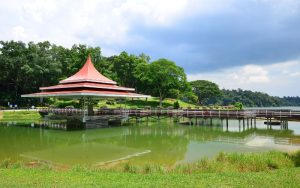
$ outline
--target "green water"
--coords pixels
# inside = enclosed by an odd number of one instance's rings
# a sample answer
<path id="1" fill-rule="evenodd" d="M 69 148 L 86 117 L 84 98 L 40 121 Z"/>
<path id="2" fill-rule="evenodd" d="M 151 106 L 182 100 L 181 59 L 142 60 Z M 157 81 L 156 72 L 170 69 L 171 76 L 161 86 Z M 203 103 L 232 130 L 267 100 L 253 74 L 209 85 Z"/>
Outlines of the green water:
<path id="1" fill-rule="evenodd" d="M 38 128 L 31 128 L 35 124 L 16 123 L 2 123 L 0 126 L 0 160 L 8 158 L 13 160 L 34 159 L 51 162 L 51 163 L 68 165 L 81 164 L 95 165 L 96 164 L 107 164 L 114 161 L 123 160 L 129 160 L 135 163 L 157 163 L 165 165 L 170 165 L 195 161 L 205 157 L 211 158 L 221 151 L 228 152 L 259 152 L 271 150 L 289 151 L 300 150 L 300 122 L 290 122 L 288 130 L 282 130 L 279 125 L 268 130 L 262 121 L 257 121 L 256 128 L 249 126 L 239 126 L 238 121 L 230 120 L 228 129 L 218 120 L 213 121 L 214 125 L 211 126 L 204 122 L 199 126 L 194 126 L 180 125 L 169 119 L 160 121 L 133 123 L 127 126 L 98 129 L 89 130 L 73 131 L 58 130 Z"/>

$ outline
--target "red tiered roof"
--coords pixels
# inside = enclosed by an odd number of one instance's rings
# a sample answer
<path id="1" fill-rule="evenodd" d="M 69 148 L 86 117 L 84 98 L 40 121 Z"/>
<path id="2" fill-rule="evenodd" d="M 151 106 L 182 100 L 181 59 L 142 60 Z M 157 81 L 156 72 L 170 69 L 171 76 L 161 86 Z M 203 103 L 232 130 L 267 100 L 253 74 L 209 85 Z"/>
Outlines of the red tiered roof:
<path id="1" fill-rule="evenodd" d="M 59 83 L 63 84 L 66 83 L 70 83 L 87 82 L 92 82 L 101 83 L 112 84 L 116 85 L 116 82 L 113 81 L 104 76 L 97 71 L 94 66 L 91 60 L 90 56 L 88 56 L 88 58 L 85 64 L 77 73 L 70 77 L 66 79 L 59 82 Z"/>
<path id="2" fill-rule="evenodd" d="M 96 70 L 91 60 L 90 55 L 82 68 L 78 72 L 72 76 L 64 80 L 60 81 L 58 85 L 46 87 L 40 87 L 41 92 L 37 93 L 27 94 L 21 96 L 24 97 L 71 97 L 75 98 L 88 97 L 136 97 L 140 98 L 151 97 L 147 95 L 143 95 L 135 93 L 135 89 L 117 86 L 115 81 L 113 81 L 104 76 Z"/>

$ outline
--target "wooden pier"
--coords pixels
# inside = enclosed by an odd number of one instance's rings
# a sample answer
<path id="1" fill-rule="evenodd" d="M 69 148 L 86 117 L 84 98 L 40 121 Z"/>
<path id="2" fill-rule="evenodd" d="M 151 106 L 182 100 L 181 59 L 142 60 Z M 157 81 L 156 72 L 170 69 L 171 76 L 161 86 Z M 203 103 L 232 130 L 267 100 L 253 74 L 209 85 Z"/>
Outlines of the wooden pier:
<path id="1" fill-rule="evenodd" d="M 249 126 L 256 125 L 256 118 L 266 120 L 266 126 L 279 125 L 284 127 L 288 127 L 288 121 L 300 121 L 300 111 L 286 110 L 273 110 L 268 109 L 264 110 L 260 109 L 242 110 L 211 110 L 189 109 L 162 109 L 158 108 L 154 109 L 112 109 L 102 108 L 95 111 L 93 116 L 86 116 L 84 115 L 88 112 L 78 109 L 48 109 L 41 109 L 40 112 L 42 114 L 53 113 L 53 114 L 69 116 L 76 116 L 85 117 L 87 128 L 103 127 L 107 127 L 109 121 L 113 121 L 120 122 L 125 119 L 135 118 L 137 121 L 143 118 L 150 118 L 159 120 L 160 119 L 169 117 L 178 119 L 183 118 L 187 118 L 189 124 L 200 124 L 200 119 L 209 120 L 211 125 L 213 119 L 219 119 L 223 122 L 224 119 L 228 128 L 228 119 L 234 119 L 238 120 L 240 124 Z"/>

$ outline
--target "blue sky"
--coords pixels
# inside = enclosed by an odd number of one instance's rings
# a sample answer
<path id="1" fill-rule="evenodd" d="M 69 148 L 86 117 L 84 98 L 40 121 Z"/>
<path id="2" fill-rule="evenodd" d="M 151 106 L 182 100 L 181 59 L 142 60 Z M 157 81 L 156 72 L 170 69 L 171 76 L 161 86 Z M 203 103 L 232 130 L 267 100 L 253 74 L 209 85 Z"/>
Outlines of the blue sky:
<path id="1" fill-rule="evenodd" d="M 175 62 L 186 70 L 189 80 L 204 79 L 214 81 L 222 88 L 235 89 L 239 88 L 265 92 L 277 96 L 291 96 L 300 95 L 300 88 L 298 82 L 300 78 L 300 0 L 163 0 L 90 0 L 86 1 L 64 0 L 52 1 L 48 0 L 40 1 L 27 0 L 19 1 L 14 0 L 6 1 L 0 0 L 0 40 L 41 41 L 45 40 L 68 47 L 75 43 L 81 43 L 93 46 L 100 46 L 104 55 L 108 56 L 125 51 L 135 54 L 146 53 L 154 60 L 161 58 L 167 58 Z"/>

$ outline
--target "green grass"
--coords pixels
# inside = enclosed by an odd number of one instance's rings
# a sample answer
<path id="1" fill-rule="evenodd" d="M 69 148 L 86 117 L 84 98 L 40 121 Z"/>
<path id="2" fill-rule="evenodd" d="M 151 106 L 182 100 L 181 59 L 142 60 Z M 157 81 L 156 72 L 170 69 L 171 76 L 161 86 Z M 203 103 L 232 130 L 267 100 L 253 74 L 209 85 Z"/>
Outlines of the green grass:
<path id="1" fill-rule="evenodd" d="M 183 172 L 187 173 L 204 172 L 256 172 L 272 170 L 276 169 L 289 168 L 295 167 L 295 160 L 288 154 L 276 151 L 270 151 L 272 152 L 262 153 L 219 153 L 217 157 L 213 160 L 203 159 L 195 163 L 190 164 L 186 165 L 180 165 L 176 167 L 175 171 Z"/>
<path id="2" fill-rule="evenodd" d="M 183 164 L 179 164 L 171 167 L 167 167 L 154 164 L 138 165 L 128 162 L 121 165 L 112 167 L 111 170 L 122 172 L 128 172 L 140 174 L 149 173 L 182 173 L 186 174 L 201 173 L 241 172 L 256 172 L 273 170 L 278 169 L 291 168 L 299 166 L 300 155 L 300 151 L 297 153 L 289 154 L 277 151 L 271 151 L 264 153 L 225 153 L 221 152 L 213 159 L 203 159 L 199 161 L 191 163 Z"/>
<path id="3" fill-rule="evenodd" d="M 159 107 L 159 98 L 153 97 L 152 98 L 144 99 L 132 99 L 134 100 L 128 99 L 122 99 L 124 100 L 116 99 L 101 99 L 97 101 L 96 102 L 98 103 L 93 106 L 95 107 L 101 107 L 105 106 L 109 108 L 120 108 L 118 107 L 127 108 L 139 108 L 150 107 L 154 108 Z M 51 106 L 59 108 L 63 108 L 67 106 L 72 106 L 76 108 L 80 108 L 80 104 L 79 100 L 66 100 L 52 99 L 50 100 L 52 104 Z M 195 107 L 195 104 L 192 104 L 184 102 L 180 100 L 174 99 L 167 99 L 163 100 L 162 105 L 164 108 L 167 107 L 173 107 L 174 104 L 177 100 L 179 102 L 180 106 L 181 107 L 185 108 L 190 107 Z"/>
<path id="4" fill-rule="evenodd" d="M 300 183 L 300 168 L 284 169 L 280 170 L 254 173 L 256 172 L 240 173 L 213 173 L 191 174 L 181 174 L 177 173 L 169 174 L 138 174 L 114 172 L 107 172 L 101 171 L 97 172 L 91 171 L 78 171 L 72 170 L 64 171 L 60 171 L 44 169 L 0 169 L 0 187 L 299 187 Z"/>
<path id="5" fill-rule="evenodd" d="M 159 107 L 159 99 L 154 97 L 152 98 L 148 98 L 146 102 L 146 99 L 136 99 L 123 101 L 107 100 L 102 100 L 96 105 L 99 107 L 105 106 L 109 108 L 116 108 L 120 107 L 125 108 L 140 108 L 149 107 L 154 108 Z M 164 99 L 162 103 L 162 107 L 166 108 L 167 107 L 173 107 L 173 105 L 177 100 L 175 99 Z M 184 102 L 180 100 L 178 100 L 178 101 L 180 105 L 180 107 L 186 108 L 189 107 L 195 107 L 195 105 Z"/>
<path id="6" fill-rule="evenodd" d="M 198 162 L 189 164 L 178 165 L 171 169 L 167 169 L 157 165 L 134 166 L 127 163 L 123 164 L 123 170 L 112 168 L 101 168 L 74 166 L 73 168 L 65 169 L 54 167 L 48 164 L 34 163 L 29 163 L 32 165 L 24 165 L 24 163 L 12 163 L 8 160 L 5 160 L 0 163 L 0 187 L 299 187 L 300 183 L 300 168 L 295 166 L 299 165 L 300 151 L 292 154 L 271 151 L 266 153 L 251 153 L 245 154 L 231 153 L 233 154 L 220 153 L 215 159 L 209 160 L 202 160 Z"/>
<path id="7" fill-rule="evenodd" d="M 3 119 L 2 117 L 1 121 L 32 121 L 39 120 L 41 118 L 40 114 L 36 111 L 3 111 Z"/>

